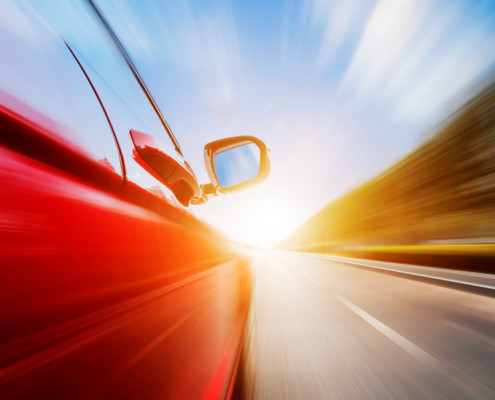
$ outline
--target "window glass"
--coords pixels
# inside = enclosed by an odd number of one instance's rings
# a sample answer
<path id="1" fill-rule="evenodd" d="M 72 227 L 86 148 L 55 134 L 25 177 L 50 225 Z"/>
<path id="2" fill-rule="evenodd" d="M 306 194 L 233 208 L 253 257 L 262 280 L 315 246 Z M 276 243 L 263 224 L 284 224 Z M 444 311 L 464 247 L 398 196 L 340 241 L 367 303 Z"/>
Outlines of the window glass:
<path id="1" fill-rule="evenodd" d="M 174 147 L 160 120 L 132 72 L 110 36 L 106 31 L 94 12 L 86 2 L 77 0 L 69 2 L 61 0 L 32 0 L 40 12 L 55 25 L 74 51 L 95 86 L 109 116 L 120 144 L 125 162 L 128 179 L 146 189 L 164 198 L 172 198 L 170 191 L 147 172 L 132 158 L 133 148 L 129 133 L 131 128 L 154 136 L 162 142 Z"/>
<path id="2" fill-rule="evenodd" d="M 171 191 L 146 171 L 135 160 L 133 156 L 133 151 L 134 147 L 129 132 L 131 128 L 149 134 L 156 131 L 150 129 L 138 116 L 135 112 L 108 84 L 93 68 L 93 67 L 85 62 L 84 58 L 80 57 L 84 67 L 98 91 L 100 97 L 105 105 L 105 108 L 111 119 L 114 129 L 117 133 L 124 158 L 126 166 L 127 179 L 132 182 L 137 184 L 163 200 L 179 205 Z M 161 138 L 165 135 L 154 135 Z"/>
<path id="3" fill-rule="evenodd" d="M 0 9 L 0 48 L 3 55 L 0 62 L 0 91 L 2 104 L 48 129 L 50 134 L 77 149 L 121 176 L 120 157 L 113 133 L 97 98 L 83 72 L 59 35 L 30 4 L 21 2 L 15 3 L 8 0 L 2 2 Z"/>
<path id="4" fill-rule="evenodd" d="M 159 135 L 161 139 L 170 141 L 164 129 L 162 124 L 124 59 L 97 17 L 86 1 L 74 0 L 68 2 L 64 0 L 32 0 L 36 7 L 59 31 L 64 39 L 78 54 L 86 63 L 94 69 L 105 83 L 117 94 L 140 121 L 149 133 Z"/>

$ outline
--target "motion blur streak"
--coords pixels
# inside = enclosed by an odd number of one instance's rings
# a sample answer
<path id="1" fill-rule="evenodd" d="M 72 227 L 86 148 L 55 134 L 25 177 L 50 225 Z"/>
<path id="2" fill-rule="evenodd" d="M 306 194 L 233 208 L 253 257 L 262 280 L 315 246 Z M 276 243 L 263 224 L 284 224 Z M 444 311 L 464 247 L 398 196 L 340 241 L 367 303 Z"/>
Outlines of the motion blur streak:
<path id="1" fill-rule="evenodd" d="M 293 253 L 271 251 L 258 253 L 255 257 L 255 289 L 249 337 L 246 343 L 245 398 L 258 399 L 493 399 L 495 395 L 495 299 L 431 284 L 352 267 L 336 262 Z"/>
<path id="2" fill-rule="evenodd" d="M 492 76 L 442 127 L 435 135 L 409 155 L 380 175 L 331 203 L 285 239 L 282 243 L 285 247 L 327 252 L 337 251 L 354 246 L 404 245 L 489 244 L 495 239 L 495 76 Z M 477 255 L 487 258 L 474 263 L 478 269 L 484 264 L 492 273 L 495 260 L 495 245 L 482 247 L 472 247 L 470 254 L 463 254 L 470 257 Z M 440 266 L 455 262 L 452 258 L 460 259 L 459 248 L 436 248 L 437 255 L 450 253 L 452 260 L 443 259 Z M 418 248 L 396 248 L 394 253 L 428 252 L 432 253 L 433 247 Z M 392 253 L 393 249 L 375 248 L 371 252 Z M 460 265 L 454 266 L 466 269 L 465 256 Z"/>
<path id="3" fill-rule="evenodd" d="M 199 222 L 182 213 L 173 220 L 142 206 L 136 194 L 133 202 L 123 202 L 118 196 L 102 192 L 98 188 L 43 164 L 0 147 L 0 203 L 2 207 L 2 222 L 0 226 L 0 327 L 0 398 L 76 398 L 108 398 L 200 398 L 207 390 L 211 398 L 219 398 L 226 390 L 232 372 L 246 312 L 245 299 L 249 290 L 249 279 L 244 263 L 232 256 L 232 252 Z M 143 381 L 143 370 L 150 371 Z"/>
<path id="4" fill-rule="evenodd" d="M 99 5 L 127 47 L 181 142 L 181 146 L 200 182 L 207 179 L 203 166 L 201 138 L 207 141 L 234 134 L 259 134 L 272 148 L 272 174 L 265 184 L 249 192 L 227 197 L 218 202 L 209 202 L 196 211 L 237 240 L 255 245 L 273 245 L 330 201 L 389 167 L 432 134 L 445 119 L 470 97 L 470 91 L 495 70 L 495 1 L 489 1 L 334 0 L 168 1 L 99 0 Z M 77 37 L 78 41 L 93 42 L 89 31 L 86 37 Z M 386 192 L 383 203 L 389 201 L 393 193 Z"/>

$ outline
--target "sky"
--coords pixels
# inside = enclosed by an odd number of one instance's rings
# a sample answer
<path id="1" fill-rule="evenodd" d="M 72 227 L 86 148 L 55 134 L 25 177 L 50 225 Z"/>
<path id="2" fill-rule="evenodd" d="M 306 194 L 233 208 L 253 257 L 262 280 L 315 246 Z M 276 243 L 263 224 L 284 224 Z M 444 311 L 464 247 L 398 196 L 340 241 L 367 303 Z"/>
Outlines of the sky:
<path id="1" fill-rule="evenodd" d="M 471 88 L 495 69 L 495 1 L 426 1 L 390 0 L 368 1 L 353 0 L 339 1 L 314 0 L 300 1 L 183 1 L 169 2 L 149 0 L 141 2 L 101 0 L 99 4 L 126 45 L 162 109 L 200 181 L 208 182 L 203 162 L 203 146 L 210 141 L 229 136 L 249 134 L 262 138 L 271 150 L 271 176 L 256 188 L 212 199 L 206 204 L 194 208 L 196 213 L 237 240 L 255 245 L 273 245 L 332 200 L 384 170 L 419 145 L 463 101 Z"/>
<path id="2" fill-rule="evenodd" d="M 194 207 L 194 212 L 236 240 L 254 245 L 273 245 L 328 203 L 389 167 L 425 140 L 453 110 L 465 101 L 471 90 L 495 70 L 495 1 L 451 0 L 447 1 L 389 0 L 368 1 L 360 0 L 281 0 L 219 1 L 99 0 L 98 4 L 128 49 L 174 132 L 188 161 L 202 184 L 208 182 L 203 156 L 203 147 L 207 142 L 229 136 L 253 135 L 263 140 L 271 150 L 271 174 L 267 180 L 255 188 L 211 199 L 207 204 Z"/>

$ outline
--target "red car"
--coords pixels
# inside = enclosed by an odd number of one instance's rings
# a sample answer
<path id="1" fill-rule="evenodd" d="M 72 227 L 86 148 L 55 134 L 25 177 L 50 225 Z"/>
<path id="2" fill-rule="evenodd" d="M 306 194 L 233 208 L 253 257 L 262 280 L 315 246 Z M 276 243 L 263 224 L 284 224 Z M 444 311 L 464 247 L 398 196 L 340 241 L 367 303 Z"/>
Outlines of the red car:
<path id="1" fill-rule="evenodd" d="M 92 3 L 67 2 L 85 23 L 85 28 L 101 38 L 101 48 L 89 50 L 71 39 L 71 31 L 56 23 L 57 15 L 25 2 L 3 2 L 0 17 L 0 311 L 0 399 L 40 399 L 159 399 L 229 398 L 232 393 L 249 306 L 251 285 L 248 262 L 227 239 L 193 216 L 189 209 L 213 196 L 248 187 L 266 178 L 269 168 L 267 149 L 260 140 L 247 136 L 224 139 L 205 145 L 205 161 L 211 183 L 201 185 L 183 157 L 178 143 L 127 52 L 99 9 Z M 71 15 L 64 22 L 70 27 Z"/>

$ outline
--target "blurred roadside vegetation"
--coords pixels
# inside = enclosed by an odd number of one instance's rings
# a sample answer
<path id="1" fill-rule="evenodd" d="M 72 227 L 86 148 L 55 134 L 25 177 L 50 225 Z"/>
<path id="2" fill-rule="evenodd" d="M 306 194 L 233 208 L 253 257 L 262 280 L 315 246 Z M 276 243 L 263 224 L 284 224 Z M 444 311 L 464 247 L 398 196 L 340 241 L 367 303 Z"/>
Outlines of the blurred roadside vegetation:
<path id="1" fill-rule="evenodd" d="M 278 247 L 306 251 L 374 256 L 379 259 L 380 254 L 397 261 L 391 254 L 407 254 L 416 260 L 418 254 L 447 254 L 461 258 L 479 256 L 495 268 L 495 245 L 490 243 L 495 243 L 495 80 L 493 78 L 444 123 L 437 133 L 406 157 L 380 175 L 329 204 L 281 242 Z M 489 245 L 480 247 L 484 243 Z"/>

